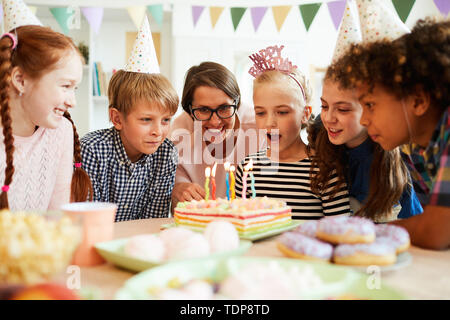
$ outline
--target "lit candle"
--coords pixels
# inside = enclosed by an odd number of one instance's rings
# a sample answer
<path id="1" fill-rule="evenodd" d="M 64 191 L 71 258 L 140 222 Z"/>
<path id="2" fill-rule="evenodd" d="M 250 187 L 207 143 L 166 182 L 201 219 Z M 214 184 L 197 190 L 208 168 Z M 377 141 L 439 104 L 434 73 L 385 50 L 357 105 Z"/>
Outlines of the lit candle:
<path id="1" fill-rule="evenodd" d="M 208 166 L 205 170 L 205 176 L 206 178 L 204 187 L 205 189 L 205 200 L 207 201 L 209 197 L 209 179 L 211 171 L 211 168 L 209 167 Z"/>
<path id="2" fill-rule="evenodd" d="M 242 198 L 242 199 L 246 199 L 247 183 L 247 178 L 249 171 L 252 167 L 252 158 L 249 163 L 244 167 L 243 183 Z"/>
<path id="3" fill-rule="evenodd" d="M 236 195 L 235 194 L 235 177 L 234 175 L 235 167 L 233 164 L 230 168 L 230 181 L 231 179 L 230 187 L 231 199 L 234 200 Z"/>
<path id="4" fill-rule="evenodd" d="M 230 189 L 229 176 L 230 164 L 229 162 L 225 162 L 224 164 L 224 168 L 226 173 L 226 192 L 227 200 L 230 200 Z"/>
<path id="5" fill-rule="evenodd" d="M 211 171 L 211 176 L 212 194 L 212 200 L 216 200 L 216 190 L 215 175 L 216 171 L 217 163 L 215 163 Z"/>

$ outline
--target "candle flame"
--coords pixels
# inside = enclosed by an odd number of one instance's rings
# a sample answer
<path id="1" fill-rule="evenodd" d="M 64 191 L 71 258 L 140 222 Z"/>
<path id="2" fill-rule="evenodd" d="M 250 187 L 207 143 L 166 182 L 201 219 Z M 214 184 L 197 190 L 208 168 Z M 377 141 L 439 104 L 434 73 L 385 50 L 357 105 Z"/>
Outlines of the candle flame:
<path id="1" fill-rule="evenodd" d="M 216 171 L 217 163 L 215 163 L 212 169 L 211 174 L 212 177 L 216 177 L 215 176 Z"/>
<path id="2" fill-rule="evenodd" d="M 225 171 L 229 171 L 230 169 L 230 163 L 229 162 L 225 162 L 224 165 L 224 167 Z"/>
<path id="3" fill-rule="evenodd" d="M 211 172 L 211 168 L 209 167 L 208 166 L 205 170 L 205 175 L 206 177 L 210 177 Z"/>
<path id="4" fill-rule="evenodd" d="M 235 170 L 235 166 L 233 165 L 230 166 L 230 171 L 234 172 Z"/>
<path id="5" fill-rule="evenodd" d="M 251 158 L 250 161 L 248 163 L 244 168 L 245 172 L 246 171 L 252 170 L 253 166 L 253 162 Z"/>

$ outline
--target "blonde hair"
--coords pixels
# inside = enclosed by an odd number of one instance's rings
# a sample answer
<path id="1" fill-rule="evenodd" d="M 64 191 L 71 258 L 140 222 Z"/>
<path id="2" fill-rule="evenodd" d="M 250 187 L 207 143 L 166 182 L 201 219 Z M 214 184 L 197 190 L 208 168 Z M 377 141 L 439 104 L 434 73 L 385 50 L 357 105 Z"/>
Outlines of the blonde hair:
<path id="1" fill-rule="evenodd" d="M 118 70 L 112 77 L 109 83 L 108 90 L 109 108 L 115 108 L 120 112 L 126 116 L 130 113 L 135 105 L 140 101 L 146 101 L 150 103 L 155 103 L 163 110 L 167 110 L 171 115 L 175 114 L 178 108 L 179 100 L 178 95 L 171 84 L 166 77 L 160 74 L 152 74 L 132 72 L 128 72 L 123 70 Z"/>
<path id="2" fill-rule="evenodd" d="M 297 68 L 296 68 L 289 74 L 276 70 L 270 70 L 263 73 L 254 79 L 253 84 L 253 89 L 256 90 L 259 85 L 270 83 L 281 83 L 287 87 L 285 88 L 292 90 L 300 105 L 304 100 L 305 106 L 311 105 L 310 104 L 312 96 L 312 89 L 310 85 L 309 81 L 303 73 Z M 299 83 L 302 85 L 306 97 L 303 97 L 302 89 L 299 87 Z"/>

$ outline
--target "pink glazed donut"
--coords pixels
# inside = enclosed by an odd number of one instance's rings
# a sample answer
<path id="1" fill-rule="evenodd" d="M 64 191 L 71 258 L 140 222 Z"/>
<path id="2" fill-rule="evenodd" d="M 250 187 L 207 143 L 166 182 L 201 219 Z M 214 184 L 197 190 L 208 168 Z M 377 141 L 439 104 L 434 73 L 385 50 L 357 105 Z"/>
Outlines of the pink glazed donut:
<path id="1" fill-rule="evenodd" d="M 312 220 L 314 221 L 308 221 L 300 225 L 293 230 L 291 231 L 295 232 L 300 233 L 309 237 L 314 238 L 316 237 L 316 234 L 318 222 L 317 220 Z"/>
<path id="2" fill-rule="evenodd" d="M 410 244 L 410 239 L 409 234 L 405 228 L 397 226 L 388 224 L 380 224 L 376 226 L 376 242 L 388 244 L 392 246 L 396 249 L 397 254 L 401 253 L 405 251 L 409 248 Z"/>
<path id="3" fill-rule="evenodd" d="M 336 247 L 334 251 L 333 261 L 337 264 L 350 265 L 358 265 L 362 266 L 373 265 L 389 265 L 396 262 L 396 254 L 395 249 L 393 246 L 381 243 L 376 242 L 368 244 L 343 244 Z"/>
<path id="4" fill-rule="evenodd" d="M 329 262 L 333 254 L 333 246 L 329 244 L 316 239 L 308 237 L 300 233 L 296 232 L 285 232 L 279 239 L 277 245 L 278 249 L 285 255 L 290 257 L 309 260 L 324 261 Z"/>
<path id="5" fill-rule="evenodd" d="M 326 217 L 319 220 L 316 233 L 316 237 L 327 242 L 335 244 L 343 244 L 370 243 L 375 240 L 375 224 L 369 219 L 359 217 L 337 216 L 332 217 Z"/>

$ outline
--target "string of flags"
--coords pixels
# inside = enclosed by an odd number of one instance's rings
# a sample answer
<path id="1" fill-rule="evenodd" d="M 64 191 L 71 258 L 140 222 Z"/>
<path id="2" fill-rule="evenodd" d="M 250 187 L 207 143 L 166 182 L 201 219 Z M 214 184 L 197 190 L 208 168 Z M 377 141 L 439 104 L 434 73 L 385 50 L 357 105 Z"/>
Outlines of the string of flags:
<path id="1" fill-rule="evenodd" d="M 225 10 L 229 10 L 234 31 L 236 31 L 246 12 L 248 11 L 255 31 L 256 33 L 265 16 L 271 11 L 278 33 L 280 31 L 289 13 L 295 7 L 300 11 L 300 16 L 307 31 L 308 31 L 316 16 L 320 8 L 324 5 L 326 5 L 334 26 L 337 31 L 343 17 L 347 0 L 337 0 L 324 3 L 319 2 L 294 6 L 293 5 L 271 6 L 247 7 L 233 7 L 201 6 L 195 5 L 191 6 L 193 26 L 196 27 L 199 20 L 202 15 L 208 9 L 213 30 Z M 60 26 L 63 33 L 67 34 L 75 25 L 81 21 L 80 16 L 82 14 L 97 35 L 102 23 L 104 8 L 98 7 L 53 7 L 50 11 Z M 126 9 L 131 19 L 139 30 L 144 15 L 148 12 L 160 27 L 162 25 L 164 16 L 163 3 L 145 6 L 135 6 L 127 7 Z M 405 22 L 409 15 L 416 1 L 417 0 L 391 0 L 401 21 Z M 450 9 L 450 0 L 432 0 L 436 7 L 443 16 L 448 16 Z M 37 7 L 29 6 L 28 7 L 35 15 Z M 0 16 L 3 17 L 3 12 Z"/>

